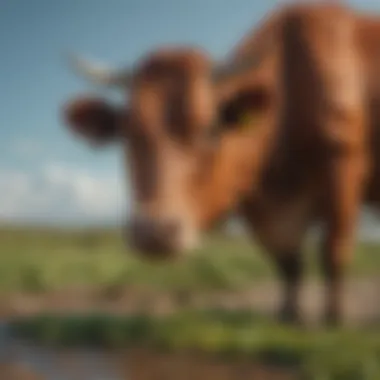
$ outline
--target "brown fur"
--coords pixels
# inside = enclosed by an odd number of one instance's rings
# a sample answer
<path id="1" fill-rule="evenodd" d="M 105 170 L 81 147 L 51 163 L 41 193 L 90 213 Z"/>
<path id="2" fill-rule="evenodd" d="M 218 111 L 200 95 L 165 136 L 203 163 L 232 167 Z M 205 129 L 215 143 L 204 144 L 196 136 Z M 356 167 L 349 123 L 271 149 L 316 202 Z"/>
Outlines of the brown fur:
<path id="1" fill-rule="evenodd" d="M 231 54 L 229 60 L 232 66 L 250 59 L 254 55 L 260 56 L 260 65 L 231 74 L 216 82 L 211 82 L 209 73 L 211 65 L 203 52 L 193 49 L 159 51 L 142 61 L 134 76 L 128 110 L 122 129 L 131 147 L 129 157 L 134 174 L 133 182 L 140 208 L 151 221 L 164 220 L 168 209 L 177 217 L 191 214 L 192 227 L 204 229 L 225 212 L 237 207 L 257 237 L 272 256 L 285 285 L 283 316 L 294 320 L 299 314 L 298 294 L 302 277 L 302 263 L 301 246 L 309 226 L 317 220 L 325 223 L 321 260 L 328 283 L 326 314 L 329 320 L 336 321 L 341 315 L 342 282 L 344 270 L 354 246 L 357 217 L 360 205 L 365 202 L 376 206 L 380 200 L 380 154 L 377 148 L 380 138 L 379 114 L 380 88 L 380 74 L 377 55 L 380 50 L 380 18 L 366 16 L 340 5 L 323 4 L 289 5 L 276 12 L 258 28 L 249 33 Z M 82 98 L 73 101 L 66 111 L 71 125 L 77 128 L 84 126 L 82 114 L 106 109 L 96 104 L 93 109 L 77 107 Z M 140 251 L 153 252 L 158 243 L 151 233 L 140 238 Z M 241 115 L 252 111 L 259 119 L 258 123 L 249 122 L 246 130 L 242 128 Z M 157 234 L 168 243 L 174 232 L 166 225 L 167 229 L 157 229 Z M 90 140 L 94 133 L 87 127 L 85 134 Z M 178 167 L 169 167 L 168 161 L 173 159 Z M 212 131 L 217 133 L 216 144 L 210 136 Z M 179 246 L 163 244 L 171 248 L 178 251 Z M 217 130 L 213 131 L 218 114 Z"/>

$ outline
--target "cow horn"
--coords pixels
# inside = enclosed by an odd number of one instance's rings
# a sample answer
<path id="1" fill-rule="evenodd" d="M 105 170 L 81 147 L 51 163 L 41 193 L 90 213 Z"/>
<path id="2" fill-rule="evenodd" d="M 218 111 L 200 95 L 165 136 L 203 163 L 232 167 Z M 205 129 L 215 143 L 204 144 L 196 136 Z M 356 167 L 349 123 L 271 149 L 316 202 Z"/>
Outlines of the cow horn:
<path id="1" fill-rule="evenodd" d="M 69 62 L 70 64 L 78 74 L 84 77 L 88 80 L 98 85 L 106 86 L 121 87 L 128 87 L 130 83 L 131 78 L 131 74 L 129 70 L 118 70 L 107 67 L 104 65 L 99 63 L 91 62 L 87 59 L 71 53 L 69 53 L 68 56 Z"/>

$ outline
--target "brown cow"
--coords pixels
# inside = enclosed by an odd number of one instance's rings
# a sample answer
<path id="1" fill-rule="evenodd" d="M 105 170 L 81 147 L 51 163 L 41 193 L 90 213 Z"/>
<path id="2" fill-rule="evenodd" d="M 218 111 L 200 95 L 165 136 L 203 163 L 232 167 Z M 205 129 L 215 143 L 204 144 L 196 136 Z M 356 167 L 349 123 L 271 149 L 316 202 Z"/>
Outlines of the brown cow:
<path id="1" fill-rule="evenodd" d="M 65 109 L 66 122 L 77 132 L 92 142 L 105 143 L 116 139 L 124 141 L 137 202 L 136 211 L 131 228 L 131 240 L 140 252 L 156 257 L 163 257 L 190 249 L 201 231 L 226 212 L 234 208 L 238 209 L 275 262 L 285 286 L 284 302 L 281 308 L 281 316 L 295 321 L 299 315 L 299 292 L 303 266 L 300 250 L 308 228 L 318 220 L 325 225 L 321 255 L 321 264 L 327 280 L 326 318 L 334 323 L 340 319 L 343 272 L 354 245 L 358 211 L 362 203 L 378 204 L 380 200 L 380 150 L 375 149 L 379 146 L 380 79 L 377 54 L 380 49 L 380 18 L 372 18 L 341 5 L 323 4 L 289 5 L 274 13 L 256 30 L 251 31 L 223 65 L 213 65 L 202 51 L 195 49 L 163 49 L 144 58 L 133 72 L 123 71 L 113 74 L 90 67 L 83 61 L 77 62 L 81 71 L 105 84 L 122 85 L 130 91 L 129 105 L 117 108 L 100 99 L 85 96 L 72 100 Z"/>

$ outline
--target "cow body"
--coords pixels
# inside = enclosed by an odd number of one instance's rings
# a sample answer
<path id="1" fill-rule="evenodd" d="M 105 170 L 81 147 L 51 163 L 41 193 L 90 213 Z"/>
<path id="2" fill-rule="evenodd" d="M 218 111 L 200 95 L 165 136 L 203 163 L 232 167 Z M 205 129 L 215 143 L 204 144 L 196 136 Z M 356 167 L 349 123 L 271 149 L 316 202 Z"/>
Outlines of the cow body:
<path id="1" fill-rule="evenodd" d="M 204 229 L 225 212 L 236 208 L 273 259 L 284 282 L 285 295 L 280 315 L 294 321 L 299 315 L 298 294 L 302 278 L 302 244 L 310 226 L 319 220 L 324 226 L 321 248 L 321 262 L 328 284 L 326 316 L 329 321 L 338 321 L 342 313 L 341 297 L 344 269 L 353 250 L 358 212 L 363 203 L 378 207 L 380 199 L 380 103 L 380 73 L 378 62 L 380 47 L 380 18 L 360 14 L 344 6 L 327 4 L 291 5 L 277 11 L 258 28 L 249 33 L 227 59 L 228 67 L 216 83 L 207 79 L 207 62 L 194 52 L 183 53 L 188 81 L 186 86 L 179 86 L 181 74 L 176 78 L 173 92 L 161 92 L 161 102 L 172 105 L 178 97 L 186 102 L 175 106 L 184 110 L 176 123 L 183 140 L 182 148 L 174 148 L 166 137 L 171 132 L 154 132 L 156 152 L 160 151 L 162 169 L 154 171 L 152 165 L 137 169 L 136 174 L 141 179 L 134 182 L 139 194 L 150 193 L 149 202 L 142 202 L 146 213 L 151 218 L 157 210 L 173 210 L 171 215 L 187 215 L 185 219 L 198 229 Z M 157 86 L 166 75 L 156 67 L 164 67 L 161 55 L 155 65 L 147 66 L 134 76 L 131 104 L 127 115 L 139 120 L 130 124 L 152 137 L 161 105 L 153 100 L 146 102 L 152 92 L 142 89 L 147 80 L 146 69 L 151 67 L 149 85 Z M 72 102 L 67 112 L 70 124 L 77 128 L 84 125 L 83 114 L 93 113 L 93 107 L 78 107 L 78 100 Z M 147 174 L 162 179 L 162 186 L 154 189 L 161 197 L 152 197 L 152 186 L 147 185 Z M 154 149 L 135 144 L 134 167 L 138 167 L 142 152 L 152 153 Z M 217 145 L 206 145 L 206 133 L 215 123 L 217 127 Z M 165 65 L 171 73 L 165 83 L 171 83 L 175 65 Z M 142 240 L 152 242 L 152 234 L 136 234 Z M 240 121 L 244 113 L 252 118 L 247 121 Z M 177 168 L 168 162 L 176 156 Z M 139 244 L 147 252 L 150 248 L 145 244 Z M 259 57 L 258 64 L 252 57 Z"/>
<path id="2" fill-rule="evenodd" d="M 359 14 L 345 7 L 326 5 L 302 5 L 289 8 L 278 16 L 278 30 L 272 29 L 279 43 L 277 52 L 279 64 L 275 70 L 279 95 L 278 115 L 273 126 L 271 154 L 255 183 L 260 189 L 242 203 L 242 212 L 257 237 L 272 255 L 285 282 L 285 297 L 281 315 L 294 319 L 299 315 L 298 294 L 302 273 L 302 245 L 309 227 L 316 222 L 322 222 L 324 227 L 321 248 L 321 264 L 329 284 L 327 295 L 326 318 L 330 321 L 338 321 L 342 312 L 342 285 L 344 269 L 350 258 L 354 244 L 358 213 L 362 204 L 377 207 L 380 196 L 378 164 L 379 160 L 379 84 L 378 55 L 380 51 L 380 20 Z"/>
<path id="3" fill-rule="evenodd" d="M 261 196 L 248 200 L 243 211 L 259 238 L 272 254 L 287 285 L 287 294 L 283 308 L 285 315 L 293 317 L 297 314 L 297 291 L 302 272 L 301 246 L 309 226 L 318 221 L 324 224 L 321 246 L 321 264 L 329 284 L 327 295 L 326 316 L 330 321 L 336 321 L 342 313 L 342 278 L 353 249 L 359 208 L 364 204 L 378 208 L 380 195 L 379 180 L 379 102 L 380 96 L 378 58 L 380 50 L 380 19 L 359 14 L 343 7 L 323 5 L 315 8 L 306 6 L 295 7 L 282 15 L 282 51 L 281 62 L 278 72 L 279 84 L 282 88 L 282 109 L 274 135 L 277 144 L 261 182 L 262 187 Z"/>

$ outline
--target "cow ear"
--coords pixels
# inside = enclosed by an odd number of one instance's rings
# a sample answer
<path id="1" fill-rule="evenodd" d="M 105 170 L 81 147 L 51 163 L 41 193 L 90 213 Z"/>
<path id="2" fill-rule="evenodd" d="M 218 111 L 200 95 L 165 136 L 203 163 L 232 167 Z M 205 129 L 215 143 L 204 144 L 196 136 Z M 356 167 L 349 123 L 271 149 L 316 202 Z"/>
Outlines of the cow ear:
<path id="1" fill-rule="evenodd" d="M 63 117 L 66 125 L 76 135 L 84 139 L 93 146 L 103 146 L 117 140 L 120 134 L 122 119 L 122 114 L 121 110 L 113 106 L 103 99 L 92 97 L 80 97 L 70 100 L 63 108 Z"/>
<path id="2" fill-rule="evenodd" d="M 268 88 L 263 86 L 255 86 L 242 89 L 233 93 L 228 99 L 223 102 L 220 108 L 220 122 L 224 129 L 233 129 L 250 130 L 254 129 L 261 124 L 263 120 L 269 114 L 272 104 L 273 98 Z"/>

